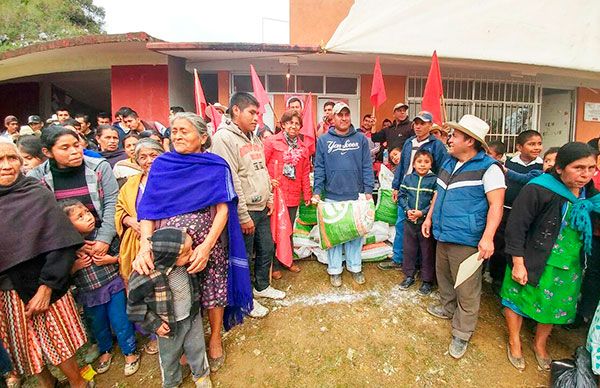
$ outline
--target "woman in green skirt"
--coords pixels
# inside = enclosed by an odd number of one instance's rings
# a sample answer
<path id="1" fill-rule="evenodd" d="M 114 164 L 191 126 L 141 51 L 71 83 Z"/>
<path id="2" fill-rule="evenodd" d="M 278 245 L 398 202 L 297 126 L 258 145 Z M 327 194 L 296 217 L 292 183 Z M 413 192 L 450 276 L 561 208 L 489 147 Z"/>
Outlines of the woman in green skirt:
<path id="1" fill-rule="evenodd" d="M 515 201 L 506 228 L 506 253 L 512 256 L 512 267 L 507 267 L 501 293 L 509 335 L 507 354 L 511 364 L 522 371 L 525 367 L 520 337 L 520 331 L 524 317 L 538 322 L 533 345 L 533 350 L 540 370 L 549 370 L 551 359 L 545 346 L 554 324 L 568 324 L 574 321 L 581 282 L 584 253 L 589 254 L 591 250 L 592 229 L 590 217 L 590 211 L 600 211 L 600 198 L 591 181 L 596 168 L 596 158 L 592 149 L 587 144 L 574 142 L 561 147 L 556 158 L 555 171 L 537 177 L 524 187 Z"/>

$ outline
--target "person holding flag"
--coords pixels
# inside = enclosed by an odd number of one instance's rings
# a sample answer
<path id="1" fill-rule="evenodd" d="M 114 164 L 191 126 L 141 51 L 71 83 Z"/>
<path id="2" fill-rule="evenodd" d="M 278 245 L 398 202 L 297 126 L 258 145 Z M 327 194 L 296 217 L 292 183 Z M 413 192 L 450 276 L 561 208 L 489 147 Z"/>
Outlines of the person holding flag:
<path id="1" fill-rule="evenodd" d="M 282 131 L 264 140 L 265 159 L 273 187 L 280 187 L 283 195 L 291 223 L 294 223 L 301 199 L 308 207 L 312 196 L 309 175 L 311 168 L 309 151 L 299 136 L 303 123 L 301 116 L 297 111 L 289 109 L 281 117 Z M 281 279 L 281 266 L 278 261 L 274 261 L 273 279 Z M 292 272 L 300 272 L 300 267 L 292 263 L 288 268 Z"/>

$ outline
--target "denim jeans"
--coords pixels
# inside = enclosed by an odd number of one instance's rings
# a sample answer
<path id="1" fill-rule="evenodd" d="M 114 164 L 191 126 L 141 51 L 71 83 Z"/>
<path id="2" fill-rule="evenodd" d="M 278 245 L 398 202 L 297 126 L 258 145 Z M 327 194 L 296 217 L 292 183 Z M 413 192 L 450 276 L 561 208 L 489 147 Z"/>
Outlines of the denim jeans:
<path id="1" fill-rule="evenodd" d="M 194 380 L 204 376 L 210 372 L 207 358 L 202 319 L 202 315 L 199 313 L 193 317 L 189 317 L 177 322 L 177 326 L 170 337 L 158 337 L 159 361 L 163 385 L 164 388 L 177 387 L 182 381 L 182 368 L 180 362 L 180 358 L 184 353 L 191 369 Z"/>
<path id="2" fill-rule="evenodd" d="M 395 226 L 396 232 L 393 244 L 393 254 L 392 261 L 398 264 L 402 264 L 403 260 L 403 250 L 404 228 L 404 222 L 406 219 L 405 213 L 399 205 L 398 210 L 398 217 Z"/>
<path id="3" fill-rule="evenodd" d="M 328 261 L 328 267 L 327 272 L 331 275 L 340 275 L 343 271 L 343 260 L 344 262 L 343 252 L 345 253 L 346 267 L 349 272 L 356 273 L 361 272 L 362 268 L 362 260 L 361 256 L 362 246 L 362 237 L 361 237 L 333 247 L 327 251 Z"/>
<path id="4" fill-rule="evenodd" d="M 92 332 L 98 343 L 100 353 L 112 352 L 113 342 L 112 332 L 116 335 L 121 351 L 124 355 L 130 355 L 136 351 L 136 341 L 134 328 L 133 324 L 129 321 L 126 312 L 126 301 L 125 290 L 122 290 L 112 296 L 110 301 L 104 304 L 92 307 L 84 307 L 84 313 L 90 320 Z"/>
<path id="5" fill-rule="evenodd" d="M 254 288 L 258 291 L 262 291 L 270 286 L 270 270 L 275 250 L 270 225 L 270 216 L 267 215 L 268 207 L 261 211 L 250 211 L 249 213 L 255 227 L 254 233 L 249 235 L 244 234 L 244 239 L 246 251 L 249 261 L 253 256 L 256 252 L 254 267 Z"/>
<path id="6" fill-rule="evenodd" d="M 11 371 L 12 371 L 12 365 L 9 354 L 8 354 L 3 345 L 1 341 L 0 342 L 0 379 L 2 379 L 1 375 L 2 376 Z"/>
<path id="7" fill-rule="evenodd" d="M 343 254 L 345 253 L 346 267 L 349 272 L 357 273 L 362 271 L 362 260 L 361 256 L 362 246 L 362 237 L 361 237 L 333 247 L 327 250 L 328 263 L 328 267 L 327 271 L 329 275 L 340 275 L 343 271 L 343 264 L 344 258 Z M 327 202 L 336 202 L 336 201 L 324 199 Z"/>

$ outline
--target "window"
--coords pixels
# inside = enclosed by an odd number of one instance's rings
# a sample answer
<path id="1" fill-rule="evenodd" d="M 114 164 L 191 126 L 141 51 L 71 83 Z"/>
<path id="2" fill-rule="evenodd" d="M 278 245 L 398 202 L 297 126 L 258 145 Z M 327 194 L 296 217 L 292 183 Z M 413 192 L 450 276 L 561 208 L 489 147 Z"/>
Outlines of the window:
<path id="1" fill-rule="evenodd" d="M 251 79 L 251 75 L 233 75 L 233 92 L 248 92 L 252 93 L 253 91 Z M 264 76 L 258 76 L 262 84 L 265 85 L 265 80 Z"/>
<path id="2" fill-rule="evenodd" d="M 309 92 L 322 94 L 324 90 L 323 85 L 323 76 L 314 76 L 298 75 L 297 78 L 297 87 L 296 92 L 301 93 L 309 93 Z"/>
<path id="3" fill-rule="evenodd" d="M 443 80 L 445 103 L 448 121 L 458 121 L 465 114 L 473 114 L 483 119 L 490 125 L 489 140 L 499 140 L 505 143 L 509 153 L 515 152 L 516 148 L 515 140 L 517 135 L 524 130 L 538 129 L 538 122 L 541 100 L 541 88 L 539 84 L 524 82 L 515 82 L 511 80 L 476 80 L 447 78 Z M 421 109 L 421 103 L 427 77 L 409 77 L 407 90 L 410 116 L 414 117 Z"/>
<path id="4" fill-rule="evenodd" d="M 267 92 L 273 94 L 306 94 L 310 93 L 317 94 L 346 95 L 352 95 L 356 96 L 358 93 L 358 77 L 314 76 L 316 75 L 290 75 L 289 79 L 283 74 L 267 74 L 259 77 Z M 253 92 L 252 84 L 250 75 L 240 74 L 234 74 L 232 78 L 231 87 L 231 92 Z"/>
<path id="5" fill-rule="evenodd" d="M 295 76 L 291 75 L 289 79 L 284 75 L 267 75 L 267 85 L 266 87 L 269 92 L 274 93 L 287 93 L 294 92 L 296 87 L 296 81 Z"/>
<path id="6" fill-rule="evenodd" d="M 350 94 L 354 95 L 357 94 L 357 78 L 341 77 L 326 77 L 326 94 Z"/>

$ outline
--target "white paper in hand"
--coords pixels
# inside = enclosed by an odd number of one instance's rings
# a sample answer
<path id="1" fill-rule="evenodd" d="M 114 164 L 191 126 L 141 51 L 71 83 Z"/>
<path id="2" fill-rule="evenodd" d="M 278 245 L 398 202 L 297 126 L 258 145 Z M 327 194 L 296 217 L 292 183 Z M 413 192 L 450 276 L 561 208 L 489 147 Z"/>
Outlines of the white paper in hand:
<path id="1" fill-rule="evenodd" d="M 478 259 L 479 255 L 479 252 L 477 252 L 467 258 L 460 264 L 455 283 L 454 287 L 455 289 L 459 286 L 472 275 L 477 271 L 484 261 Z"/>

